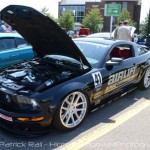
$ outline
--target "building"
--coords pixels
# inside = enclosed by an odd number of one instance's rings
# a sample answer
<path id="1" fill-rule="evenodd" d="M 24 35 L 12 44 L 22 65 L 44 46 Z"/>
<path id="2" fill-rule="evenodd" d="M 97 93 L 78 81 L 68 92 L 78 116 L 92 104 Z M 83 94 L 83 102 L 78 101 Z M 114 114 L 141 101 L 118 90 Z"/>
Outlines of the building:
<path id="1" fill-rule="evenodd" d="M 110 27 L 110 17 L 105 17 L 104 14 L 104 8 L 105 4 L 115 3 L 117 4 L 121 4 L 121 10 L 126 9 L 130 12 L 130 17 L 131 15 L 132 20 L 134 20 L 136 28 L 137 28 L 137 33 L 139 30 L 140 14 L 141 10 L 141 0 L 62 0 L 59 4 L 59 16 L 64 12 L 67 10 L 71 10 L 73 12 L 75 20 L 75 22 L 80 22 L 81 24 L 83 19 L 91 8 L 99 8 L 99 9 L 101 13 L 104 18 L 103 26 L 103 30 L 101 31 L 109 31 Z M 116 22 L 116 18 L 118 17 L 113 17 L 113 24 L 117 23 Z"/>

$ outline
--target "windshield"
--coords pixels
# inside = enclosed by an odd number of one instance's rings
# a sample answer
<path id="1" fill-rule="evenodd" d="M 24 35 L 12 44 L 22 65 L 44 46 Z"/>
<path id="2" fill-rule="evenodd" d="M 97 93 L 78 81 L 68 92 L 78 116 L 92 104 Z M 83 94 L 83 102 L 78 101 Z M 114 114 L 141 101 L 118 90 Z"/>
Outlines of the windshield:
<path id="1" fill-rule="evenodd" d="M 105 55 L 107 51 L 108 45 L 95 43 L 90 42 L 76 41 L 75 42 L 76 44 L 86 58 L 92 67 L 98 67 L 99 63 L 101 63 L 101 62 Z"/>

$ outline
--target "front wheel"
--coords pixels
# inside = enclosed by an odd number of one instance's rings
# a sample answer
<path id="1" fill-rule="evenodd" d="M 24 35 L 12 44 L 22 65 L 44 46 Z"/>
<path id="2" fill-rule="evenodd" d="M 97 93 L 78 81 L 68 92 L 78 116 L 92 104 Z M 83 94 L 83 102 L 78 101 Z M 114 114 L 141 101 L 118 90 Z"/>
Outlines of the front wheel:
<path id="1" fill-rule="evenodd" d="M 53 119 L 54 125 L 57 128 L 63 130 L 71 130 L 77 127 L 84 119 L 88 111 L 88 101 L 85 95 L 82 93 L 78 91 L 74 92 L 73 92 L 63 99 L 63 100 L 58 107 L 56 111 Z"/>
<path id="2" fill-rule="evenodd" d="M 140 88 L 142 89 L 146 89 L 150 87 L 150 66 L 146 71 L 140 83 Z"/>

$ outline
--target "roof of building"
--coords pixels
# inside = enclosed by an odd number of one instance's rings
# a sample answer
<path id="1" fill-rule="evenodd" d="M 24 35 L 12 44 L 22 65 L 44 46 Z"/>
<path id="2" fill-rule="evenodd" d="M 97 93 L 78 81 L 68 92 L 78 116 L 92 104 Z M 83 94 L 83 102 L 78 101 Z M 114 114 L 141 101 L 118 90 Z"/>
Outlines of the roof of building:
<path id="1" fill-rule="evenodd" d="M 86 2 L 101 2 L 101 0 L 62 0 L 60 3 L 60 5 L 85 5 Z"/>

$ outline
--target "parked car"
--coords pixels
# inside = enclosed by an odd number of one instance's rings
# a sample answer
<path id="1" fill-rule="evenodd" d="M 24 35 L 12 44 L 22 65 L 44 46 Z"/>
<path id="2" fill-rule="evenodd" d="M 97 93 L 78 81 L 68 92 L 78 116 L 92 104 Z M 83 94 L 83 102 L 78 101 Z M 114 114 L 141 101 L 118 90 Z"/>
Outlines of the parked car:
<path id="1" fill-rule="evenodd" d="M 138 44 L 141 45 L 145 45 L 146 39 L 139 34 L 134 34 L 132 40 L 133 41 Z"/>
<path id="2" fill-rule="evenodd" d="M 88 28 L 82 28 L 72 37 L 74 38 L 85 37 L 89 35 L 90 35 L 90 29 Z"/>
<path id="3" fill-rule="evenodd" d="M 25 60 L 29 60 L 33 58 L 36 55 L 33 52 L 32 47 L 22 36 L 16 33 L 0 33 L 0 69 L 2 69 L 9 66 L 13 64 L 16 64 L 21 62 Z"/>
<path id="4" fill-rule="evenodd" d="M 31 43 L 35 50 L 38 58 L 7 68 L 0 72 L 0 126 L 12 132 L 24 135 L 36 135 L 48 131 L 51 125 L 54 125 L 57 129 L 68 131 L 76 128 L 82 123 L 90 110 L 116 97 L 120 97 L 130 92 L 138 86 L 144 89 L 148 89 L 150 86 L 150 52 L 133 42 L 124 41 L 101 40 L 98 38 L 78 38 L 73 41 L 55 22 L 36 10 L 25 6 L 12 5 L 3 9 L 1 12 L 2 19 L 9 23 L 14 28 L 26 39 Z"/>
<path id="5" fill-rule="evenodd" d="M 86 36 L 89 38 L 101 38 L 109 40 L 113 38 L 110 37 L 110 33 L 108 32 L 99 32 L 101 33 L 96 33 Z"/>

